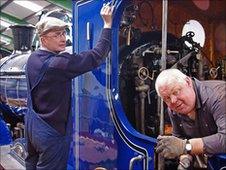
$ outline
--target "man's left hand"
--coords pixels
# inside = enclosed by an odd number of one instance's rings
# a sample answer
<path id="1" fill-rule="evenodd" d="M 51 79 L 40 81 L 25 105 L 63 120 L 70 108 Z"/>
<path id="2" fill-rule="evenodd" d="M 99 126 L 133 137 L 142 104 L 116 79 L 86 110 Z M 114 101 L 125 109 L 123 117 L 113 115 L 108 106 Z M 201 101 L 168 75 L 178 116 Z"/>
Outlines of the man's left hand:
<path id="1" fill-rule="evenodd" d="M 184 154 L 185 150 L 185 148 L 186 140 L 181 139 L 174 136 L 158 136 L 157 141 L 158 139 L 158 142 L 156 148 L 156 152 L 161 154 L 164 158 L 172 159 L 178 157 L 183 154 Z"/>
<path id="2" fill-rule="evenodd" d="M 112 17 L 114 9 L 114 6 L 111 6 L 109 1 L 107 4 L 104 4 L 100 12 L 101 15 L 103 19 L 104 23 L 104 28 L 111 28 L 112 24 Z"/>

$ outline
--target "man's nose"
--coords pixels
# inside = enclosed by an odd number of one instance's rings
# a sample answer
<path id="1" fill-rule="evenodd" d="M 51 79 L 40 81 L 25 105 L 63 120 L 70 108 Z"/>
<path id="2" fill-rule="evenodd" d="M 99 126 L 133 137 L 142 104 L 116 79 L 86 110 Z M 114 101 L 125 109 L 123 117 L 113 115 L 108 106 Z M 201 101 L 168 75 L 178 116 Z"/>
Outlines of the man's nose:
<path id="1" fill-rule="evenodd" d="M 178 98 L 174 95 L 171 95 L 170 97 L 171 103 L 174 103 L 172 104 L 176 103 L 177 99 Z"/>
<path id="2" fill-rule="evenodd" d="M 60 37 L 62 39 L 66 39 L 66 35 L 65 34 L 61 34 Z"/>
<path id="3" fill-rule="evenodd" d="M 62 35 L 60 37 L 60 41 L 65 41 L 66 43 L 66 36 Z"/>

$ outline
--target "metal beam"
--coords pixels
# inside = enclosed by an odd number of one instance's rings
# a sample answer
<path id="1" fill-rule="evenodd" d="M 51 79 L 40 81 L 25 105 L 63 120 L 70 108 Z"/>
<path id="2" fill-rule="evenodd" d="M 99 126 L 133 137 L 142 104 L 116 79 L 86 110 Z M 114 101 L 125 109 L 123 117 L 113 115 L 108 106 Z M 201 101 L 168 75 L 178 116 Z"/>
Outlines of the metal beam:
<path id="1" fill-rule="evenodd" d="M 7 1 L 2 5 L 0 7 L 0 11 L 1 11 L 6 7 L 12 2 L 13 2 L 13 0 L 9 0 Z"/>
<path id="2" fill-rule="evenodd" d="M 6 45 L 11 45 L 12 43 L 12 38 L 6 35 L 2 34 L 0 34 L 0 40 L 1 46 L 5 44 Z"/>
<path id="3" fill-rule="evenodd" d="M 19 24 L 27 24 L 27 22 L 21 19 L 15 17 L 11 15 L 1 12 L 0 14 L 0 18 L 6 21 L 7 23 L 7 21 L 10 22 L 16 23 Z"/>
<path id="4" fill-rule="evenodd" d="M 12 40 L 12 37 L 9 36 L 4 34 L 0 34 L 0 38 L 1 36 L 6 38 L 10 40 Z"/>
<path id="5" fill-rule="evenodd" d="M 36 11 L 36 13 L 32 13 L 32 14 L 22 19 L 26 21 L 34 17 L 37 13 Z M 46 9 L 52 8 L 56 6 L 53 4 L 51 4 L 47 6 L 42 9 L 41 11 L 44 11 Z"/>
<path id="6" fill-rule="evenodd" d="M 2 46 L 0 46 L 0 50 L 2 50 L 6 51 L 10 53 L 13 51 L 9 49 Z"/>
<path id="7" fill-rule="evenodd" d="M 72 0 L 47 0 L 47 2 L 54 4 L 59 7 L 66 9 L 68 11 L 72 12 Z"/>
<path id="8" fill-rule="evenodd" d="M 22 20 L 8 14 L 1 12 L 0 14 L 0 18 L 7 22 L 11 23 L 22 24 L 28 24 L 26 21 Z M 4 28 L 0 30 L 0 33 L 4 32 L 7 28 Z"/>

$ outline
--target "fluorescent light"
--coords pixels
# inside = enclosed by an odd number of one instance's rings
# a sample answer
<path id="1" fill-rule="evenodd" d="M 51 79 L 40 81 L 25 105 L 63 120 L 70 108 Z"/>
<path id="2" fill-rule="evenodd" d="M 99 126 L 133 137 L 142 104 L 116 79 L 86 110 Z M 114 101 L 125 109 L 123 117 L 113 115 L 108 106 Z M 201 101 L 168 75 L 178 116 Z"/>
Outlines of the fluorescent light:
<path id="1" fill-rule="evenodd" d="M 1 20 L 0 21 L 1 26 L 5 27 L 9 27 L 11 24 L 8 22 Z"/>
<path id="2" fill-rule="evenodd" d="M 16 1 L 12 1 L 15 3 L 30 10 L 34 12 L 37 12 L 43 9 L 43 7 L 39 5 L 36 4 L 36 3 L 26 0 L 14 0 Z"/>

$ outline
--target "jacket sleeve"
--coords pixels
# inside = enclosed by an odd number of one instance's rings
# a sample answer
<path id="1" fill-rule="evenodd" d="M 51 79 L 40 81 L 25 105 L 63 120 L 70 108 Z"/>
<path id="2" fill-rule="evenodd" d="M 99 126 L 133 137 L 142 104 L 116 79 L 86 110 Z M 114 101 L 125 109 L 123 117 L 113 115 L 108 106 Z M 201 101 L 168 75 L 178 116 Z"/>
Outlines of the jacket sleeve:
<path id="1" fill-rule="evenodd" d="M 50 67 L 61 70 L 65 73 L 68 78 L 73 78 L 79 75 L 89 71 L 99 66 L 104 61 L 108 54 L 110 50 L 111 46 L 111 29 L 105 27 L 102 31 L 101 35 L 96 45 L 93 49 L 81 52 L 80 54 L 76 54 L 62 53 L 57 56 L 51 63 Z"/>
<path id="2" fill-rule="evenodd" d="M 213 97 L 210 98 L 210 102 L 211 101 L 208 107 L 209 114 L 210 113 L 212 113 L 214 120 L 217 126 L 217 133 L 213 134 L 214 135 L 207 136 L 202 138 L 204 145 L 204 152 L 211 155 L 213 154 L 222 153 L 226 153 L 226 95 L 225 91 L 226 87 L 226 84 L 225 84 L 216 92 Z"/>

